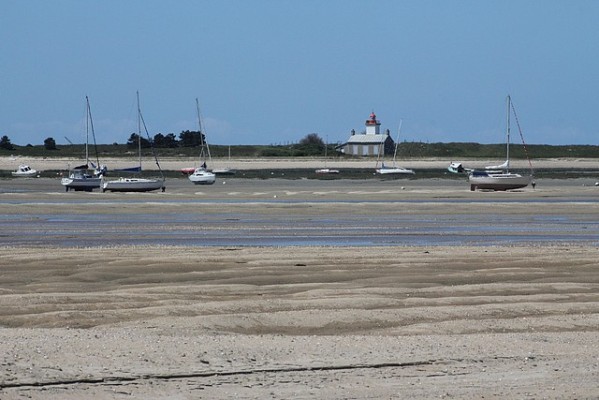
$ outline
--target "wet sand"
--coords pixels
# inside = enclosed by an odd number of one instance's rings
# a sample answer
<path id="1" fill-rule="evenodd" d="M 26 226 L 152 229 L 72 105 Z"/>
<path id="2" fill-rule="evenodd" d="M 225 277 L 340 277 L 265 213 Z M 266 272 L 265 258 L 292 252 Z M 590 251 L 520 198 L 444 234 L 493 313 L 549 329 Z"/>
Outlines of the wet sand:
<path id="1" fill-rule="evenodd" d="M 6 245 L 13 232 L 1 232 L 0 282 L 0 399 L 240 398 L 596 398 L 599 369 L 599 251 L 595 244 L 571 242 L 485 246 L 171 246 L 102 245 L 95 242 L 81 247 Z M 540 181 L 537 188 L 507 193 L 470 192 L 464 182 L 449 180 L 363 181 L 253 180 L 229 179 L 209 187 L 190 186 L 183 180 L 172 180 L 165 193 L 124 194 L 63 192 L 55 180 L 1 181 L 0 202 L 5 220 L 46 212 L 50 214 L 83 213 L 92 206 L 97 213 L 137 213 L 150 215 L 166 208 L 204 213 L 240 212 L 325 219 L 339 213 L 360 212 L 377 218 L 396 212 L 468 218 L 470 211 L 483 216 L 487 208 L 497 215 L 563 215 L 597 226 L 599 189 L 584 181 Z M 84 226 L 68 226 L 74 236 L 86 230 Z M 266 228 L 247 219 L 243 224 L 257 230 Z M 219 230 L 227 221 L 213 221 L 210 229 Z M 109 236 L 112 228 L 103 226 L 100 233 Z"/>

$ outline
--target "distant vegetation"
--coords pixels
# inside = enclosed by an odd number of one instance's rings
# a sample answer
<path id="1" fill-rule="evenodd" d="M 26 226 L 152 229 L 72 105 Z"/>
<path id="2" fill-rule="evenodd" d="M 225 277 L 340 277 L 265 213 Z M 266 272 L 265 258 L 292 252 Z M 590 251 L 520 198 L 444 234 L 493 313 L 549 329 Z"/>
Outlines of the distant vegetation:
<path id="1" fill-rule="evenodd" d="M 337 144 L 327 144 L 314 132 L 303 137 L 298 143 L 282 145 L 209 145 L 212 157 L 225 157 L 230 156 L 236 158 L 256 158 L 271 157 L 275 158 L 296 157 L 324 157 L 326 145 L 328 158 L 347 157 L 336 150 Z M 491 159 L 502 159 L 505 155 L 505 144 L 450 143 L 401 142 L 398 147 L 398 158 L 441 158 L 458 160 L 472 158 Z M 549 158 L 599 158 L 599 145 L 527 145 L 525 150 L 523 145 L 511 144 L 510 153 L 512 159 L 527 159 L 527 152 L 530 159 Z M 7 155 L 38 157 L 65 157 L 82 158 L 86 150 L 83 144 L 56 145 L 54 139 L 48 137 L 42 145 L 31 145 L 21 146 L 13 144 L 7 136 L 1 136 L 0 141 L 0 156 Z M 184 131 L 177 137 L 173 134 L 163 135 L 158 133 L 153 139 L 153 143 L 157 150 L 159 157 L 194 157 L 199 155 L 199 149 L 204 138 L 200 132 Z M 137 135 L 133 133 L 125 144 L 103 144 L 90 147 L 90 156 L 95 158 L 96 150 L 100 159 L 110 157 L 129 157 L 137 151 Z M 142 138 L 142 148 L 147 155 L 151 155 L 151 144 L 149 140 Z"/>

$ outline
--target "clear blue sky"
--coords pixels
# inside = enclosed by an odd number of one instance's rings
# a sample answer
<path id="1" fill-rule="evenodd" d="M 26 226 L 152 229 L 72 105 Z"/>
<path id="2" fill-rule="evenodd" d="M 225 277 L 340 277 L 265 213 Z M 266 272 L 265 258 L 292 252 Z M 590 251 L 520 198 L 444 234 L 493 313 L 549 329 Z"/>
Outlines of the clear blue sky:
<path id="1" fill-rule="evenodd" d="M 483 143 L 502 143 L 505 127 L 505 97 L 511 94 L 527 144 L 599 144 L 599 1 L 505 0 L 498 1 L 400 0 L 263 0 L 165 1 L 143 0 L 0 0 L 0 135 L 7 135 L 15 145 L 40 144 L 49 136 L 59 143 L 84 142 L 85 96 L 90 98 L 97 140 L 101 143 L 125 142 L 135 129 L 135 91 L 140 91 L 142 111 L 150 133 L 176 133 L 197 129 L 195 98 L 199 98 L 208 140 L 212 144 L 273 144 L 295 142 L 313 131 L 330 142 L 345 142 L 352 128 L 360 133 L 371 111 L 395 134 L 402 119 L 401 140 L 432 142 L 473 141 Z"/>

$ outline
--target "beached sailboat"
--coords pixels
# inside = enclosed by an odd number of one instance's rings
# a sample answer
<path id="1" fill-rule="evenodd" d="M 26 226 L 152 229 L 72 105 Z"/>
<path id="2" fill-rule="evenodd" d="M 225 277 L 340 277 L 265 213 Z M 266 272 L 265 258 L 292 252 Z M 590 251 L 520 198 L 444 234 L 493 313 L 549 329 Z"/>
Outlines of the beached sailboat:
<path id="1" fill-rule="evenodd" d="M 155 152 L 152 146 L 152 151 L 156 164 L 161 175 L 160 178 L 123 177 L 115 180 L 104 180 L 103 176 L 102 187 L 103 191 L 122 192 L 145 192 L 159 190 L 165 191 L 165 179 L 163 174 Z M 138 136 L 137 134 L 138 143 L 139 163 L 137 167 L 120 170 L 124 172 L 132 172 L 141 173 L 142 169 L 141 134 L 142 134 L 141 126 L 143 125 L 146 135 L 151 144 L 152 141 L 147 130 L 141 111 L 139 99 L 139 92 L 137 95 L 138 127 Z"/>
<path id="2" fill-rule="evenodd" d="M 229 167 L 226 166 L 224 167 L 213 168 L 212 171 L 215 175 L 235 175 L 236 171 L 233 169 Z M 231 156 L 231 147 L 229 144 L 228 149 L 228 158 L 230 164 Z"/>
<path id="3" fill-rule="evenodd" d="M 107 169 L 105 165 L 100 165 L 98 155 L 96 150 L 96 164 L 92 163 L 89 157 L 89 133 L 91 131 L 94 142 L 94 146 L 96 146 L 96 142 L 90 105 L 88 97 L 86 95 L 86 133 L 85 156 L 85 164 L 74 167 L 69 173 L 68 177 L 62 177 L 61 182 L 67 192 L 70 190 L 81 191 L 92 191 L 93 189 L 100 188 L 102 183 L 102 176 L 106 171 Z M 90 171 L 90 164 L 91 164 L 94 172 Z"/>
<path id="4" fill-rule="evenodd" d="M 515 173 L 509 171 L 510 161 L 510 116 L 514 106 L 511 102 L 511 98 L 508 94 L 507 98 L 506 129 L 506 161 L 500 165 L 486 167 L 484 170 L 474 170 L 469 173 L 469 181 L 472 191 L 477 189 L 501 191 L 516 189 L 528 186 L 532 181 L 532 166 L 531 169 L 531 174 L 525 176 Z"/>
<path id="5" fill-rule="evenodd" d="M 328 147 L 328 139 L 326 144 L 325 142 L 324 164 L 324 168 L 316 169 L 315 172 L 317 174 L 338 174 L 341 172 L 337 169 L 332 169 L 327 167 L 326 165 L 327 161 Z"/>
<path id="6" fill-rule="evenodd" d="M 415 173 L 413 170 L 404 168 L 396 165 L 396 161 L 397 151 L 399 143 L 399 138 L 402 122 L 400 119 L 400 124 L 398 130 L 397 140 L 395 144 L 392 166 L 384 165 L 384 161 L 381 161 L 381 165 L 382 166 L 378 167 L 378 158 L 377 161 L 377 166 L 375 170 L 377 174 L 388 176 L 400 175 L 414 175 Z M 383 144 L 381 142 L 379 153 L 379 157 L 383 151 Z"/>
<path id="7" fill-rule="evenodd" d="M 200 166 L 194 169 L 193 173 L 190 174 L 188 178 L 193 184 L 205 185 L 214 184 L 216 180 L 216 176 L 213 172 L 208 170 L 207 163 L 207 159 L 211 161 L 210 153 L 205 134 L 202 130 L 202 124 L 198 98 L 196 98 L 196 105 L 198 122 L 200 133 Z"/>

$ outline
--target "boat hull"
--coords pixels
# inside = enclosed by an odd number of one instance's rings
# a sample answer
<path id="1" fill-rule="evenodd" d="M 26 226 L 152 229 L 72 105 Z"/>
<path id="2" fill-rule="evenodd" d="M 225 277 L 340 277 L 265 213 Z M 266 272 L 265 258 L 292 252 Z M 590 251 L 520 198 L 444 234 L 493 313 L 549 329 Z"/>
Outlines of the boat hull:
<path id="1" fill-rule="evenodd" d="M 412 170 L 411 170 L 403 168 L 378 168 L 380 169 L 376 169 L 376 173 L 382 175 L 390 176 L 397 175 L 413 175 L 416 173 Z"/>
<path id="2" fill-rule="evenodd" d="M 483 172 L 477 173 L 475 172 L 469 175 L 469 182 L 473 191 L 478 189 L 483 190 L 505 191 L 523 188 L 529 185 L 532 180 L 532 176 L 523 176 L 519 174 L 509 173 L 489 173 Z"/>
<path id="3" fill-rule="evenodd" d="M 319 169 L 315 170 L 315 173 L 318 174 L 339 174 L 340 172 L 340 171 L 336 169 L 322 168 L 323 169 Z"/>
<path id="4" fill-rule="evenodd" d="M 216 175 L 235 175 L 236 171 L 228 168 L 220 168 L 218 169 L 213 169 L 212 172 Z"/>
<path id="5" fill-rule="evenodd" d="M 121 192 L 145 192 L 157 190 L 165 191 L 165 183 L 163 179 L 130 178 L 119 178 L 121 179 L 110 181 L 104 181 L 102 184 L 102 191 Z"/>
<path id="6" fill-rule="evenodd" d="M 193 183 L 197 185 L 207 185 L 214 184 L 216 180 L 216 175 L 213 173 L 203 168 L 196 168 L 193 174 L 189 175 L 188 179 Z"/>
<path id="7" fill-rule="evenodd" d="M 61 184 L 65 187 L 66 191 L 72 190 L 79 191 L 90 191 L 100 188 L 102 184 L 102 177 L 81 177 L 69 176 L 71 177 L 61 179 Z"/>

